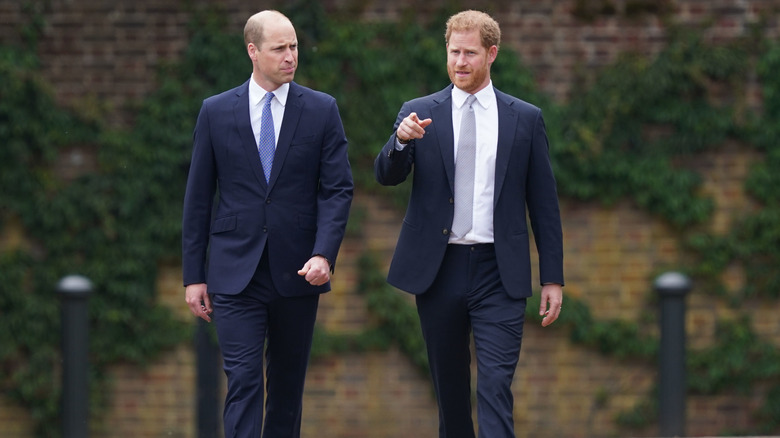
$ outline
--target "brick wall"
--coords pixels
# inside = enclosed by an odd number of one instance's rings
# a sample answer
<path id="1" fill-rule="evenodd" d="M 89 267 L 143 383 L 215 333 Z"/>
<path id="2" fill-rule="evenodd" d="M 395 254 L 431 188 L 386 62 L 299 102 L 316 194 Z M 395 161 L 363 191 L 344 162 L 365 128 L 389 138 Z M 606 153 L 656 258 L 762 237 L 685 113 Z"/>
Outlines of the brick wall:
<path id="1" fill-rule="evenodd" d="M 46 26 L 39 50 L 44 73 L 63 105 L 103 105 L 119 123 L 127 123 L 124 105 L 154 90 L 155 69 L 161 61 L 174 60 L 186 46 L 187 11 L 183 1 L 49 0 L 45 9 Z M 616 437 L 613 416 L 645 397 L 656 379 L 655 369 L 649 365 L 611 359 L 570 343 L 565 332 L 528 323 L 515 383 L 517 437 Z M 653 274 L 680 259 L 674 234 L 665 224 L 643 213 L 628 201 L 607 207 L 562 199 L 565 244 L 566 294 L 587 301 L 596 317 L 633 319 L 643 311 Z M 330 438 L 436 436 L 437 415 L 430 385 L 396 349 L 326 358 L 312 363 L 305 395 L 304 436 Z M 616 13 L 586 21 L 574 17 L 577 0 L 525 0 L 521 1 L 473 1 L 469 6 L 490 10 L 502 25 L 504 44 L 516 50 L 534 73 L 540 88 L 561 101 L 577 91 L 578 78 L 612 61 L 621 52 L 629 50 L 651 55 L 664 45 L 665 25 L 654 15 L 628 16 L 624 1 L 614 1 Z M 92 437 L 195 437 L 194 354 L 184 345 L 143 370 L 120 364 L 111 370 L 115 390 L 103 422 L 94 426 Z M 377 251 L 388 261 L 397 235 L 402 214 L 379 200 L 357 192 L 356 205 L 368 212 L 363 238 L 345 241 L 332 293 L 323 296 L 318 322 L 332 332 L 357 332 L 371 321 L 363 302 L 354 292 L 357 277 L 356 258 L 366 249 Z M 675 20 L 689 27 L 711 22 L 707 35 L 714 42 L 740 35 L 752 23 L 765 18 L 768 37 L 780 37 L 780 0 L 673 0 Z M 701 156 L 695 168 L 703 174 L 705 191 L 716 199 L 718 207 L 712 227 L 723 231 L 740 211 L 754 208 L 742 193 L 742 183 L 752 163 L 762 158 L 735 143 Z M 750 425 L 749 409 L 756 406 L 756 396 L 731 395 L 714 398 L 690 397 L 688 404 L 688 432 L 693 435 L 716 434 L 725 427 L 736 429 Z M 690 297 L 687 327 L 691 347 L 705 347 L 713 338 L 715 320 L 732 316 L 731 310 L 695 291 Z M 448 3 L 438 0 L 423 3 L 401 0 L 362 2 L 361 19 L 401 18 L 401 9 L 409 5 L 422 6 L 421 14 Z M 5 438 L 31 437 L 29 415 L 0 396 L 0 430 Z M 160 300 L 175 309 L 182 318 L 190 318 L 184 304 L 177 266 L 163 266 L 159 280 Z M 780 321 L 772 308 L 757 301 L 748 303 L 757 334 L 780 345 Z M 16 27 L 24 20 L 20 0 L 0 0 L 0 43 L 18 42 Z M 219 2 L 238 30 L 250 13 L 269 7 L 283 8 L 288 2 L 246 2 L 226 0 Z M 354 9 L 355 1 L 325 0 L 329 14 L 343 14 Z M 727 272 L 727 282 L 736 286 L 745 280 L 737 268 Z M 747 88 L 755 104 L 761 101 L 754 86 Z"/>

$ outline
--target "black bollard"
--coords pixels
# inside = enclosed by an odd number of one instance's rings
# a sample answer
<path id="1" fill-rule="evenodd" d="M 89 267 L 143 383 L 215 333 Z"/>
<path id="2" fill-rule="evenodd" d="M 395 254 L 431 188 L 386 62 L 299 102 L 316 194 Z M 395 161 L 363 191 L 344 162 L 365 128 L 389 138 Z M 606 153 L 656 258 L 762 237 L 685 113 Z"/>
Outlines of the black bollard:
<path id="1" fill-rule="evenodd" d="M 686 365 L 685 342 L 685 295 L 691 290 L 691 283 L 688 277 L 678 272 L 668 272 L 659 276 L 655 281 L 654 286 L 660 297 L 660 330 L 661 334 L 660 345 L 659 376 L 659 431 L 661 437 L 684 437 L 685 423 L 685 410 L 686 382 L 685 369 Z"/>
<path id="2" fill-rule="evenodd" d="M 88 403 L 89 395 L 88 374 L 89 370 L 88 361 L 88 297 L 92 291 L 92 284 L 85 276 L 71 275 L 61 279 L 56 287 L 61 299 L 62 395 L 62 419 L 63 437 L 72 438 L 88 438 Z"/>
<path id="3" fill-rule="evenodd" d="M 197 365 L 197 438 L 212 438 L 219 435 L 220 425 L 219 381 L 220 373 L 220 350 L 208 329 L 208 323 L 198 317 L 198 325 L 195 338 Z"/>

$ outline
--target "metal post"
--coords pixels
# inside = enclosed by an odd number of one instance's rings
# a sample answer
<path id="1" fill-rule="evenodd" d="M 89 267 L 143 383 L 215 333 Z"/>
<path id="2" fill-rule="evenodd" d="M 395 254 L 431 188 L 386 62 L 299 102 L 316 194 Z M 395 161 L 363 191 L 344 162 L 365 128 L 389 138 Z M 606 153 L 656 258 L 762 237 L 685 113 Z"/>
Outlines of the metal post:
<path id="1" fill-rule="evenodd" d="M 61 297 L 62 367 L 62 418 L 63 436 L 69 438 L 88 438 L 88 401 L 89 397 L 88 372 L 88 312 L 87 299 L 92 291 L 92 284 L 85 276 L 71 275 L 63 278 L 58 282 L 57 291 Z"/>
<path id="2" fill-rule="evenodd" d="M 685 404 L 686 388 L 685 365 L 686 361 L 685 348 L 685 295 L 691 290 L 691 281 L 684 275 L 677 272 L 668 272 L 659 276 L 655 281 L 654 286 L 660 297 L 660 330 L 661 334 L 660 345 L 659 376 L 659 431 L 661 437 L 684 437 L 685 421 Z"/>
<path id="3" fill-rule="evenodd" d="M 220 414 L 218 394 L 220 367 L 220 351 L 208 329 L 208 323 L 198 317 L 198 324 L 195 339 L 197 366 L 197 438 L 211 438 L 219 436 L 220 422 Z"/>

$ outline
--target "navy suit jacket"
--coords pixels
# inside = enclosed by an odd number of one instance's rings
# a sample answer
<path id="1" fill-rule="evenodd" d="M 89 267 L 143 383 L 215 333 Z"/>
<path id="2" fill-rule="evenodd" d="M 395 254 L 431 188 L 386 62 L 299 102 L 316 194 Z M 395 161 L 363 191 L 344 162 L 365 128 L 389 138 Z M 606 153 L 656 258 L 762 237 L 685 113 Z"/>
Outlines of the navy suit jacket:
<path id="1" fill-rule="evenodd" d="M 495 252 L 502 282 L 509 295 L 516 298 L 529 297 L 532 291 L 527 213 L 533 230 L 539 256 L 540 282 L 563 284 L 563 264 L 562 233 L 556 185 L 549 157 L 547 136 L 540 108 L 496 90 L 498 116 L 498 139 L 496 161 L 493 220 Z M 402 290 L 415 294 L 423 293 L 431 286 L 439 270 L 448 242 L 454 211 L 454 142 L 450 85 L 442 91 L 404 103 L 395 124 L 395 130 L 404 118 L 415 111 L 421 120 L 431 118 L 434 122 L 427 127 L 423 138 L 414 140 L 401 151 L 395 150 L 395 131 L 375 160 L 376 181 L 384 185 L 396 185 L 404 181 L 414 169 L 410 199 L 388 275 L 388 282 Z"/>
<path id="2" fill-rule="evenodd" d="M 315 253 L 324 256 L 334 266 L 344 234 L 353 192 L 353 183 L 347 155 L 347 142 L 335 99 L 328 95 L 291 82 L 269 182 L 266 183 L 250 120 L 247 83 L 204 100 L 195 126 L 192 158 L 183 207 L 183 284 L 207 283 L 209 293 L 237 294 L 248 286 L 266 246 L 273 282 L 282 296 L 296 296 L 326 292 L 331 285 L 312 286 L 296 273 Z M 213 209 L 214 197 L 218 191 L 218 205 Z"/>

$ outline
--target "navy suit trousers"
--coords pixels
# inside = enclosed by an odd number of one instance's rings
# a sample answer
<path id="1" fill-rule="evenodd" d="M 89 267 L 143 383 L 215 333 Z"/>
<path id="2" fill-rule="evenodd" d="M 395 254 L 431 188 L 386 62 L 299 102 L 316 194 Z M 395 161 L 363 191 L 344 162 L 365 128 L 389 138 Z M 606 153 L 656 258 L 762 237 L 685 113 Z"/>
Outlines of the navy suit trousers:
<path id="1" fill-rule="evenodd" d="M 262 436 L 266 438 L 298 438 L 300 434 L 303 391 L 319 298 L 318 294 L 299 297 L 282 297 L 273 285 L 269 268 L 267 250 L 261 258 L 258 268 L 246 289 L 237 295 L 219 294 L 212 295 L 213 313 L 220 347 L 222 351 L 228 387 L 223 417 L 225 438 L 256 438 Z M 267 375 L 267 402 L 264 421 L 263 405 L 264 397 L 264 374 Z M 267 370 L 265 374 L 263 355 L 266 338 L 268 343 L 265 353 Z"/>
<path id="2" fill-rule="evenodd" d="M 471 367 L 470 334 L 473 333 L 477 365 L 477 418 L 480 438 L 514 438 L 512 383 L 521 347 L 526 299 L 510 298 L 502 284 L 492 243 L 475 245 L 448 245 L 442 265 L 432 287 L 415 299 L 427 348 L 431 371 L 439 406 L 439 438 L 475 438 L 471 402 Z"/>

